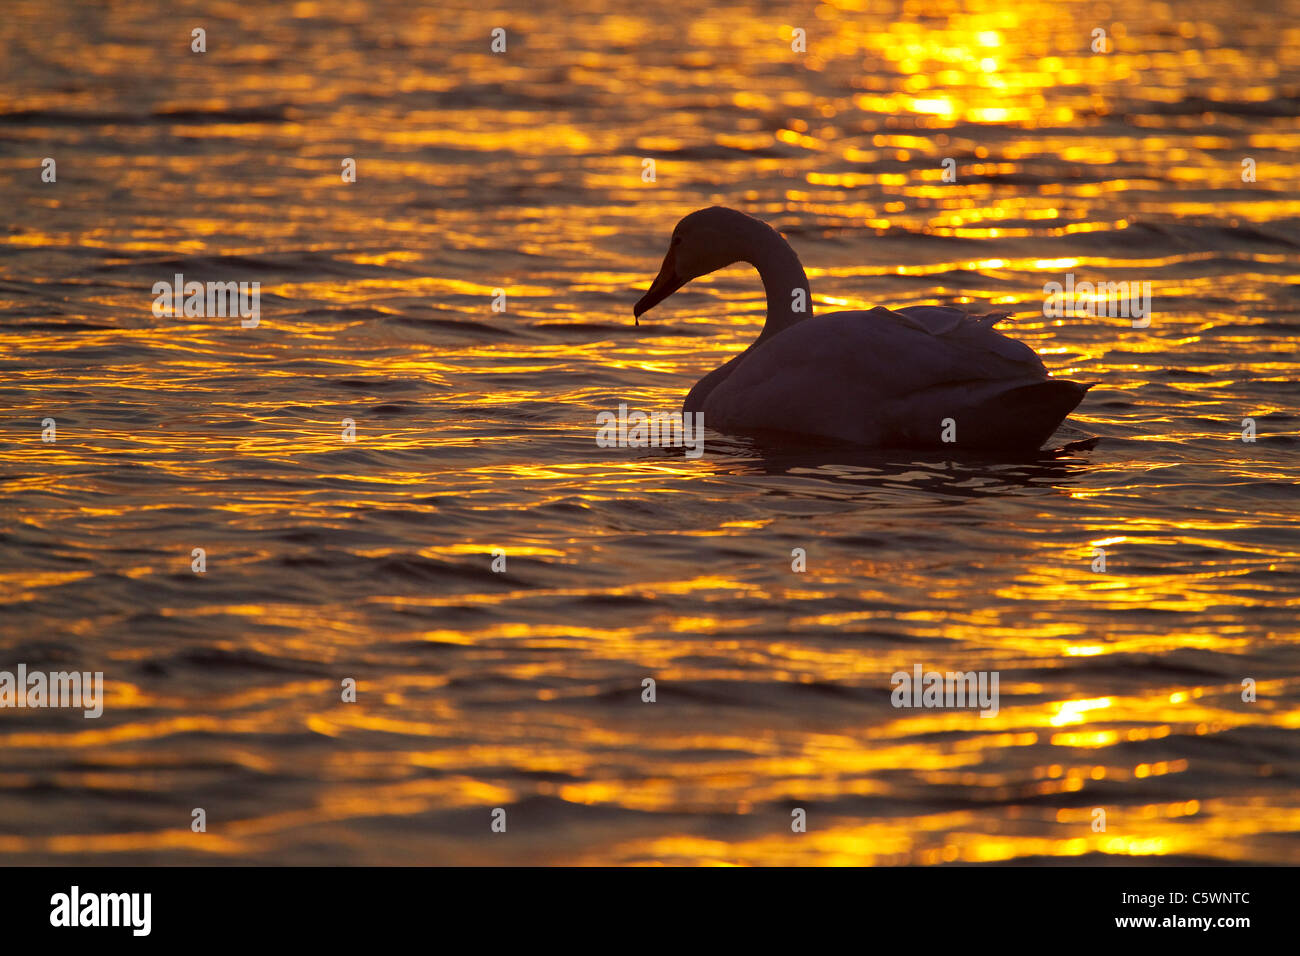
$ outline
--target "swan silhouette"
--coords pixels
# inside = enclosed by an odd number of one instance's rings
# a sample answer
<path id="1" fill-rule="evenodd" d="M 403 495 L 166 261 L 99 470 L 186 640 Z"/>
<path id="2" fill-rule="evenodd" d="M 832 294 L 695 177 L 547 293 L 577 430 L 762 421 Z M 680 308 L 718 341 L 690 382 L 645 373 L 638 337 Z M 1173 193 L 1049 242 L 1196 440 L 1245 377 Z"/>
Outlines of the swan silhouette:
<path id="1" fill-rule="evenodd" d="M 633 309 L 636 319 L 691 280 L 742 261 L 758 270 L 766 293 L 768 315 L 760 336 L 743 352 L 703 377 L 688 393 L 682 411 L 704 413 L 704 422 L 717 432 L 778 433 L 881 447 L 930 447 L 1014 450 L 1038 449 L 1082 399 L 1091 386 L 1051 377 L 1033 349 L 993 329 L 1008 312 L 974 316 L 953 308 L 920 306 L 891 311 L 882 307 L 812 316 L 809 281 L 794 250 L 775 229 L 758 219 L 718 205 L 688 214 L 676 225 L 660 272 Z"/>

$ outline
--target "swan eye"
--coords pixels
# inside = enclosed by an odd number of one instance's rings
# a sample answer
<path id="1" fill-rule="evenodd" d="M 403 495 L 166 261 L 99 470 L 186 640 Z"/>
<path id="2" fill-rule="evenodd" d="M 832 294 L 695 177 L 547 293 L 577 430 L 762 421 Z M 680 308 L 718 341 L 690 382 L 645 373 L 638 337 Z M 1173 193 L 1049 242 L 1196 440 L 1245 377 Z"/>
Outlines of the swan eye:
<path id="1" fill-rule="evenodd" d="M 681 236 L 677 235 L 672 237 L 670 243 L 670 247 L 679 245 L 681 242 Z"/>

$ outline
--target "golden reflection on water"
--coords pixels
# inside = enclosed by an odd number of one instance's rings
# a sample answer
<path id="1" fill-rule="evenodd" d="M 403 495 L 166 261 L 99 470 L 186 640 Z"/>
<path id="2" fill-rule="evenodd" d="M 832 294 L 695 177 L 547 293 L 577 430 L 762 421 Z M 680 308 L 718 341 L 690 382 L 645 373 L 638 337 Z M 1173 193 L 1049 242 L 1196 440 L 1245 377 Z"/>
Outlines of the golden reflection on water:
<path id="1" fill-rule="evenodd" d="M 629 1 L 483 11 L 468 5 L 416 10 L 377 1 L 261 9 L 219 3 L 210 60 L 156 47 L 158 28 L 186 37 L 194 10 L 119 4 L 32 46 L 21 32 L 76 5 L 21 3 L 0 36 L 13 54 L 0 104 L 17 147 L 0 165 L 17 184 L 0 242 L 5 314 L 50 320 L 1 331 L 16 418 L 0 451 L 8 498 L 2 529 L 60 550 L 64 563 L 18 553 L 0 569 L 5 657 L 49 637 L 106 671 L 106 718 L 93 723 L 6 712 L 0 742 L 0 855 L 22 862 L 57 860 L 930 865 L 1046 858 L 1298 863 L 1296 773 L 1298 568 L 1291 445 L 1232 442 L 1244 414 L 1294 432 L 1296 252 L 1283 223 L 1300 215 L 1300 130 L 1284 104 L 1300 79 L 1295 0 L 1253 18 L 1233 4 L 820 2 L 779 9 L 732 4 L 669 22 Z M 715 201 L 774 219 L 801 251 L 819 309 L 931 303 L 1010 307 L 1014 331 L 1059 372 L 1099 384 L 1072 422 L 1111 441 L 1082 462 L 1030 474 L 922 463 L 772 462 L 744 449 L 701 458 L 601 453 L 591 445 L 593 408 L 675 408 L 692 381 L 744 347 L 760 328 L 763 290 L 740 268 L 694 283 L 636 331 L 628 314 L 678 216 Z M 143 289 L 173 271 L 261 281 L 265 313 L 256 338 L 199 318 L 152 318 Z M 1120 318 L 1044 318 L 1042 285 L 1065 274 L 1151 282 L 1160 319 L 1145 331 Z M 1000 712 L 890 709 L 889 675 L 919 662 L 929 669 L 1000 671 Z M 519 844 L 483 837 L 494 806 L 520 807 Z M 29 172 L 58 143 L 60 189 L 42 191 Z M 200 798 L 216 802 L 210 833 L 190 833 L 186 816 Z M 58 444 L 35 447 L 29 420 L 60 419 Z M 196 535 L 214 556 L 202 582 L 188 572 Z M 506 17 L 512 55 L 492 56 L 485 38 Z M 363 440 L 340 452 L 338 421 L 351 413 Z M 494 547 L 507 550 L 513 575 L 481 574 Z M 357 155 L 356 187 L 339 190 L 338 157 Z M 337 703 L 339 674 L 357 676 L 358 704 Z M 790 834 L 789 809 L 810 806 L 810 832 Z M 794 546 L 810 549 L 806 574 L 787 571 Z M 1092 26 L 1107 27 L 1111 52 L 1090 51 Z M 661 688 L 653 709 L 638 701 L 645 675 Z M 1112 553 L 1105 576 L 1088 569 L 1095 548 Z M 807 30 L 807 55 L 791 55 L 794 28 Z M 1258 160 L 1258 182 L 1242 183 L 1244 155 Z M 501 316 L 484 306 L 500 289 L 511 305 Z M 657 158 L 657 182 L 641 180 L 642 158 Z M 30 797 L 42 786 L 59 794 L 47 810 Z"/>

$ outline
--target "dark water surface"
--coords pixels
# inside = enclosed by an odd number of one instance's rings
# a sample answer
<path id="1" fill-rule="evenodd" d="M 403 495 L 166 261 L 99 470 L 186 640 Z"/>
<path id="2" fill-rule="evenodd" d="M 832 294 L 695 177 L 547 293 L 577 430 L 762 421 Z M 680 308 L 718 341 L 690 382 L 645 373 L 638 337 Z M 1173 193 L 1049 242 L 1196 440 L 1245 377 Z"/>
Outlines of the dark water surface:
<path id="1" fill-rule="evenodd" d="M 1300 648 L 1296 468 L 1300 407 L 1300 2 L 760 3 L 674 7 L 633 2 L 437 3 L 97 3 L 9 0 L 0 34 L 0 668 L 104 671 L 108 698 L 100 720 L 61 710 L 0 710 L 0 861 L 75 862 L 871 864 L 1057 860 L 1300 863 Z M 1097 384 L 1055 442 L 1100 436 L 1097 447 L 1014 462 L 830 449 L 773 451 L 709 432 L 705 455 L 595 447 L 595 414 L 618 407 L 675 410 L 692 382 L 745 347 L 762 325 L 763 291 L 747 267 L 693 283 L 635 327 L 630 316 L 680 215 L 713 202 L 742 208 L 781 227 L 808 267 L 817 310 L 931 304 L 1015 310 L 1006 330 L 1034 347 L 1054 373 Z M 1000 673 L 999 714 L 891 707 L 890 674 L 914 667 Z M 1148 329 L 1121 318 L 1043 318 L 1043 284 L 1069 274 L 1092 281 L 1150 281 L 1153 315 Z M 259 327 L 220 317 L 153 316 L 153 284 L 173 277 L 262 283 Z M 1091 52 L 1093 28 L 1106 29 L 1111 52 Z M 808 811 L 808 833 L 790 832 L 792 809 Z M 489 832 L 494 807 L 508 811 L 507 833 Z M 495 26 L 507 28 L 507 53 L 489 50 Z M 207 811 L 207 833 L 190 832 L 192 809 Z M 807 53 L 791 52 L 792 29 L 807 30 Z M 42 158 L 57 160 L 57 182 L 41 182 Z M 641 702 L 643 678 L 657 680 L 657 703 Z"/>

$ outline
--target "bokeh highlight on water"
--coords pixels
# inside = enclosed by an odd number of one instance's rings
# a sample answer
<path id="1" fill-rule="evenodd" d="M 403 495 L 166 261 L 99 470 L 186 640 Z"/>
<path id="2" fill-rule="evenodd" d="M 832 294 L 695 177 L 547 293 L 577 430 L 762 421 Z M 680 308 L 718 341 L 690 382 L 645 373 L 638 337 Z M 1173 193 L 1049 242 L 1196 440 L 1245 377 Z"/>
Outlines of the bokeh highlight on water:
<path id="1" fill-rule="evenodd" d="M 956 862 L 1300 863 L 1297 449 L 1300 228 L 1300 2 L 804 2 L 656 5 L 628 2 L 439 3 L 99 3 L 11 0 L 0 23 L 0 667 L 103 670 L 109 694 L 101 720 L 62 711 L 0 710 L 0 860 L 10 863 L 549 863 L 932 864 Z M 1007 331 L 1036 348 L 1054 373 L 1097 384 L 1057 438 L 1101 437 L 1095 448 L 1016 462 L 839 449 L 777 451 L 711 432 L 704 457 L 594 445 L 598 410 L 675 410 L 692 382 L 745 347 L 762 325 L 763 290 L 744 266 L 690 284 L 635 328 L 631 315 L 681 214 L 714 202 L 742 209 L 781 227 L 807 265 L 817 310 L 932 304 L 1015 311 Z M 1000 672 L 1000 713 L 891 708 L 889 675 L 914 666 Z M 193 280 L 261 282 L 262 321 L 152 316 L 152 285 L 180 273 Z M 1153 283 L 1153 320 L 1042 317 L 1042 285 L 1064 278 Z M 489 832 L 493 807 L 507 808 L 507 834 Z M 1106 29 L 1111 52 L 1092 53 L 1093 28 Z M 358 680 L 358 702 L 340 701 L 342 678 Z M 57 159 L 57 184 L 39 180 L 45 156 Z M 790 831 L 794 807 L 807 809 L 808 833 Z M 495 26 L 507 28 L 507 53 L 488 47 Z M 1258 442 L 1241 441 L 1242 418 L 1257 419 Z M 207 810 L 208 833 L 190 832 L 195 807 Z M 44 418 L 57 420 L 58 443 L 40 441 Z M 657 680 L 658 702 L 641 702 L 643 678 Z M 191 53 L 191 29 L 202 26 L 208 52 Z M 490 572 L 492 549 L 507 552 L 507 573 Z M 807 550 L 807 572 L 791 572 L 792 549 Z"/>

